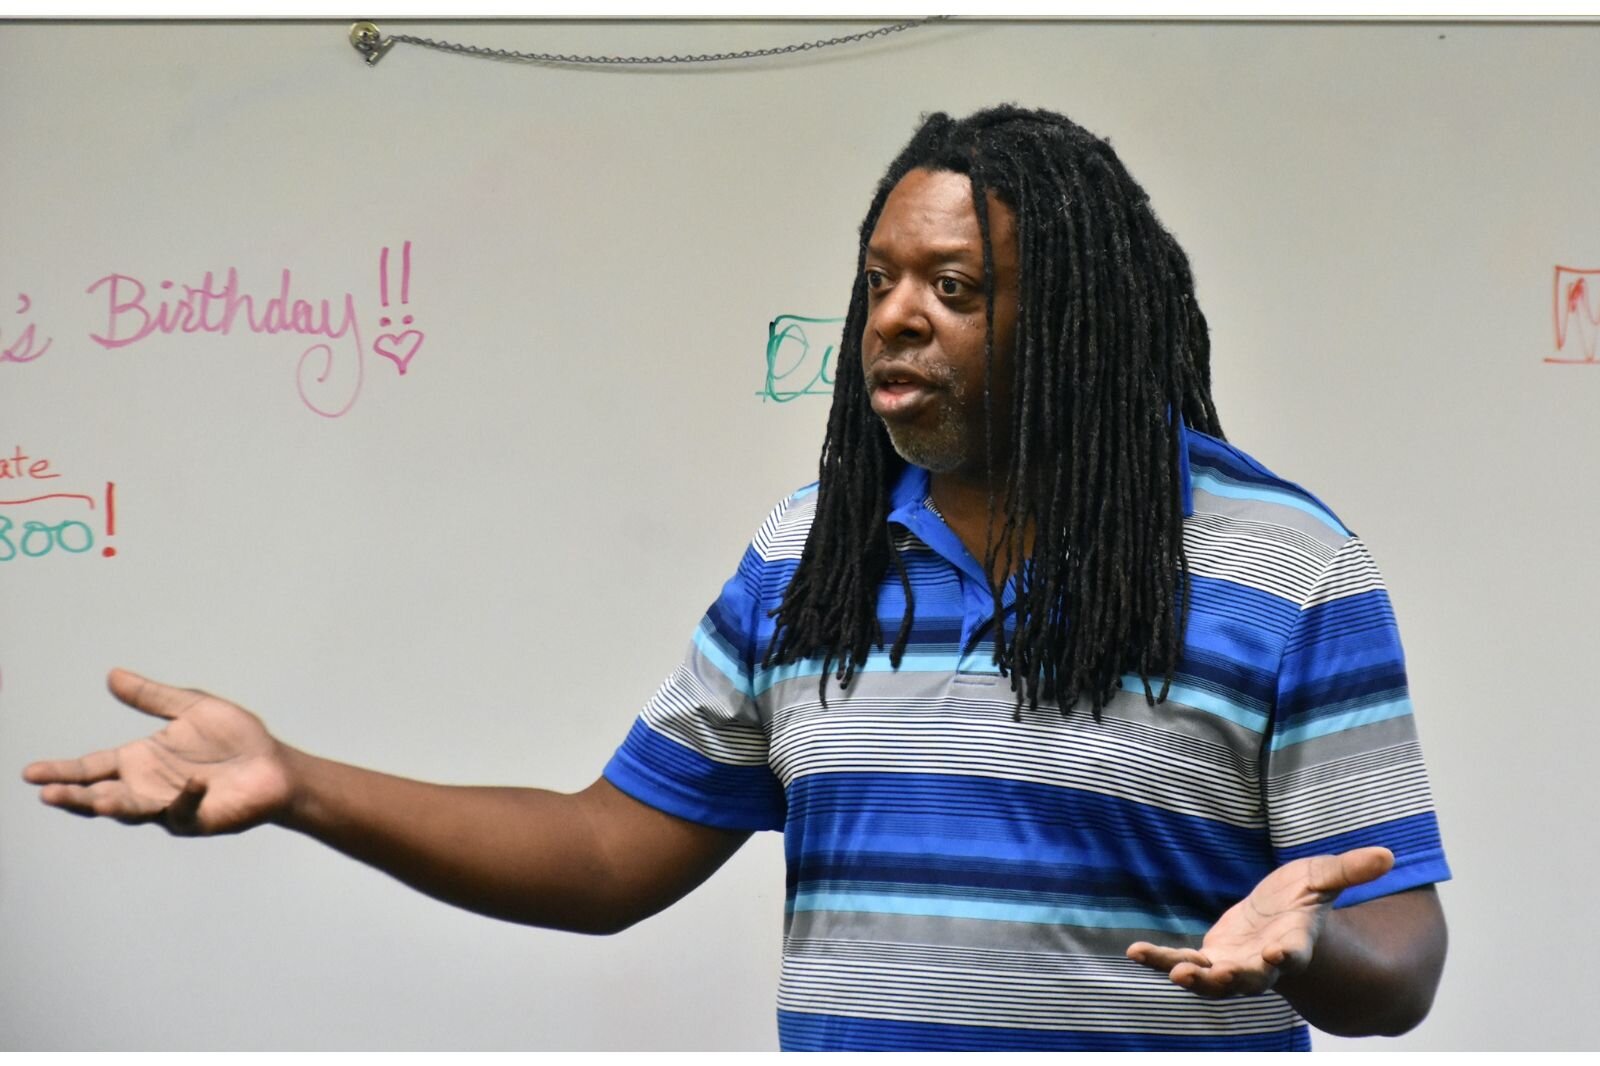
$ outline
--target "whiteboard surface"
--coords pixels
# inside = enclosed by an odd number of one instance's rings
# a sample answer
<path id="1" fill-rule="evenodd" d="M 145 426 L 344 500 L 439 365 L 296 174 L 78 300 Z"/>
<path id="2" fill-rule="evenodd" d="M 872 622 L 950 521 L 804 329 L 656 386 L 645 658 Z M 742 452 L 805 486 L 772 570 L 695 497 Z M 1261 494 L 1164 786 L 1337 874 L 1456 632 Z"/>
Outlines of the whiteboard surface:
<path id="1" fill-rule="evenodd" d="M 276 828 L 205 843 L 62 817 L 14 777 L 25 762 L 120 743 L 150 725 L 103 694 L 103 672 L 114 663 L 237 698 L 299 748 L 424 779 L 581 789 L 597 775 L 773 502 L 813 477 L 827 405 L 822 359 L 845 308 L 859 222 L 876 179 L 927 109 L 963 113 L 1004 99 L 1057 109 L 1111 139 L 1191 256 L 1213 337 L 1215 394 L 1229 438 L 1325 499 L 1374 548 L 1396 603 L 1454 882 L 1442 887 L 1452 954 L 1431 1019 L 1398 1042 L 1315 1039 L 1318 1048 L 1592 1048 L 1587 1011 L 1600 997 L 1592 922 L 1595 717 L 1581 688 L 1595 602 L 1597 333 L 1600 144 L 1590 119 L 1600 28 L 1590 26 L 945 24 L 843 49 L 719 69 L 577 70 L 470 59 L 402 45 L 371 70 L 349 49 L 345 24 L 0 25 L 0 460 L 0 513 L 31 552 L 0 563 L 0 765 L 13 767 L 0 812 L 0 1048 L 772 1048 L 783 895 L 782 841 L 766 833 L 673 909 L 611 939 L 520 929 L 440 906 L 367 869 Z M 385 24 L 384 29 L 528 50 L 628 53 L 754 49 L 863 29 L 860 23 Z M 212 318 L 166 319 L 159 304 L 210 284 Z M 803 329 L 769 352 L 770 322 Z"/>

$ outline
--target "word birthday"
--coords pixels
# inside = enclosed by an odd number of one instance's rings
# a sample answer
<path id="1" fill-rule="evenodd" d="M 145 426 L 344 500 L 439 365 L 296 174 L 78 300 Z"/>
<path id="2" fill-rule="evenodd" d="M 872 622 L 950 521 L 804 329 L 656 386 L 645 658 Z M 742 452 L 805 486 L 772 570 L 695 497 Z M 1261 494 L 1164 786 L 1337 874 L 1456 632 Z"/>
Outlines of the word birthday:
<path id="1" fill-rule="evenodd" d="M 89 338 L 106 349 L 123 349 L 155 336 L 180 332 L 226 335 L 241 327 L 255 334 L 289 333 L 326 339 L 303 350 L 296 365 L 296 383 L 302 402 L 317 414 L 332 418 L 343 416 L 355 404 L 364 383 L 365 352 L 357 322 L 354 296 L 347 291 L 339 301 L 292 299 L 292 271 L 282 269 L 278 294 L 264 299 L 241 291 L 237 269 L 230 267 L 220 286 L 211 270 L 206 272 L 201 284 L 176 287 L 171 280 L 160 281 L 160 290 L 171 295 L 152 297 L 150 288 L 138 279 L 121 273 L 108 274 L 87 287 L 88 295 L 104 289 L 107 302 L 107 324 L 103 333 L 91 333 Z M 331 341 L 343 341 L 337 351 Z"/>
<path id="2" fill-rule="evenodd" d="M 368 354 L 375 353 L 393 365 L 397 373 L 405 376 L 426 337 L 408 312 L 396 323 L 390 314 L 409 309 L 412 266 L 412 241 L 404 241 L 398 258 L 399 306 L 391 311 L 389 246 L 382 249 L 378 262 L 380 298 L 385 314 L 375 323 L 381 330 L 369 348 L 364 339 L 354 294 L 347 291 L 336 297 L 314 296 L 297 290 L 292 270 L 280 269 L 275 290 L 249 290 L 235 266 L 222 273 L 207 270 L 196 284 L 179 284 L 168 278 L 153 284 L 124 272 L 108 273 L 89 285 L 85 293 L 103 299 L 104 327 L 89 334 L 89 339 L 106 350 L 127 349 L 155 338 L 183 334 L 229 335 L 237 331 L 265 335 L 287 334 L 313 340 L 296 362 L 296 385 L 303 403 L 318 414 L 335 419 L 349 411 L 362 391 Z M 30 361 L 44 352 L 32 350 L 31 326 L 25 355 L 10 355 L 11 361 Z"/>
<path id="3" fill-rule="evenodd" d="M 148 287 L 137 279 L 121 274 L 104 275 L 86 290 L 90 294 L 106 287 L 109 304 L 105 335 L 90 333 L 91 339 L 107 349 L 123 348 L 141 341 L 155 333 L 202 332 L 227 335 L 242 321 L 251 332 L 271 334 L 287 332 L 340 339 L 355 328 L 356 316 L 354 295 L 345 292 L 336 323 L 329 299 L 313 303 L 304 299 L 291 299 L 292 273 L 282 269 L 279 292 L 256 307 L 259 299 L 239 291 L 238 271 L 230 267 L 220 288 L 209 270 L 199 286 L 184 285 L 174 299 L 161 298 L 150 302 Z M 161 281 L 161 290 L 173 290 L 173 281 Z"/>

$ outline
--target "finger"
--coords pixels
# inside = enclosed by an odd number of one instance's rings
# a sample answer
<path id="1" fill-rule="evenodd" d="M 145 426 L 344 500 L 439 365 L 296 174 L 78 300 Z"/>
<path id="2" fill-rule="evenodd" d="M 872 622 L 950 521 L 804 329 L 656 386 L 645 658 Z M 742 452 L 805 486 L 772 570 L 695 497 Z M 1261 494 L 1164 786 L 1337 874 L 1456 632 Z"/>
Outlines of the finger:
<path id="1" fill-rule="evenodd" d="M 1338 855 L 1315 856 L 1310 860 L 1308 886 L 1313 891 L 1327 895 L 1335 895 L 1346 888 L 1371 882 L 1386 874 L 1394 865 L 1394 854 L 1386 848 L 1376 846 L 1355 849 Z"/>
<path id="2" fill-rule="evenodd" d="M 1229 965 L 1201 966 L 1185 961 L 1174 967 L 1168 975 L 1173 982 L 1199 995 L 1211 998 L 1229 995 L 1235 970 Z"/>
<path id="3" fill-rule="evenodd" d="M 187 836 L 198 835 L 201 830 L 198 817 L 198 810 L 206 792 L 205 782 L 192 778 L 185 782 L 183 789 L 163 813 L 163 819 L 166 826 L 174 835 Z"/>
<path id="4" fill-rule="evenodd" d="M 92 785 L 50 785 L 40 791 L 40 800 L 46 804 L 77 814 L 90 817 L 110 817 L 129 824 L 150 821 L 158 812 L 138 800 L 120 781 L 103 781 Z"/>
<path id="5" fill-rule="evenodd" d="M 1166 947 L 1144 942 L 1137 942 L 1127 949 L 1126 954 L 1129 959 L 1156 970 L 1170 973 L 1174 967 L 1182 963 L 1186 963 L 1199 967 L 1210 967 L 1210 960 L 1201 952 L 1195 949 Z"/>
<path id="6" fill-rule="evenodd" d="M 54 783 L 85 784 L 114 777 L 117 773 L 118 761 L 115 751 L 103 750 L 76 759 L 39 761 L 28 765 L 23 772 L 24 780 L 34 784 L 50 784 Z"/>
<path id="7" fill-rule="evenodd" d="M 121 668 L 115 668 L 108 674 L 108 688 L 119 701 L 142 712 L 166 719 L 173 719 L 205 697 L 204 693 L 162 684 Z"/>
<path id="8" fill-rule="evenodd" d="M 1228 963 L 1220 963 L 1209 968 L 1190 967 L 1187 963 L 1174 968 L 1170 979 L 1196 994 L 1208 998 L 1251 995 L 1264 991 L 1276 981 L 1277 971 L 1270 967 L 1247 968 Z"/>

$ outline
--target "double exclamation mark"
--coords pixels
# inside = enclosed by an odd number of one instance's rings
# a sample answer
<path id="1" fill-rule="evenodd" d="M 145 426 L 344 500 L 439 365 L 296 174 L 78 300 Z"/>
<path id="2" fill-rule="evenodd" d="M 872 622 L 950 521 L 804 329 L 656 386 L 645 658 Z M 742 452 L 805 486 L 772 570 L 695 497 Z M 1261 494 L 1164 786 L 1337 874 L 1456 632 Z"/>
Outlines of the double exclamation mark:
<path id="1" fill-rule="evenodd" d="M 401 261 L 400 304 L 404 305 L 409 303 L 409 285 L 411 270 L 411 254 L 412 242 L 408 240 L 403 243 Z M 380 252 L 380 294 L 383 307 L 388 308 L 391 304 L 389 290 L 389 270 L 390 248 L 386 246 Z M 413 316 L 406 314 L 402 320 L 402 325 L 409 325 L 414 321 Z M 380 326 L 389 327 L 393 322 L 386 316 L 380 319 Z"/>

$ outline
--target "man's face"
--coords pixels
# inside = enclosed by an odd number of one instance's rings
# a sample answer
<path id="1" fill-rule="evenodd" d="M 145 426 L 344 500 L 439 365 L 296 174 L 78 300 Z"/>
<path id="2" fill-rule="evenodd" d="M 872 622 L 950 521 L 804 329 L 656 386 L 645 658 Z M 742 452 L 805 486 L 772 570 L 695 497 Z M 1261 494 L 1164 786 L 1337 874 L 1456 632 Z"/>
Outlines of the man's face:
<path id="1" fill-rule="evenodd" d="M 868 292 L 868 315 L 862 342 L 863 367 L 873 410 L 884 421 L 895 449 L 906 461 L 934 472 L 978 480 L 985 476 L 984 384 L 985 308 L 982 240 L 968 177 L 951 171 L 912 170 L 891 190 L 870 239 L 864 270 Z M 995 281 L 994 464 L 998 474 L 1010 455 L 1011 354 L 1015 336 L 1018 260 L 1014 212 L 990 193 L 987 201 Z"/>

